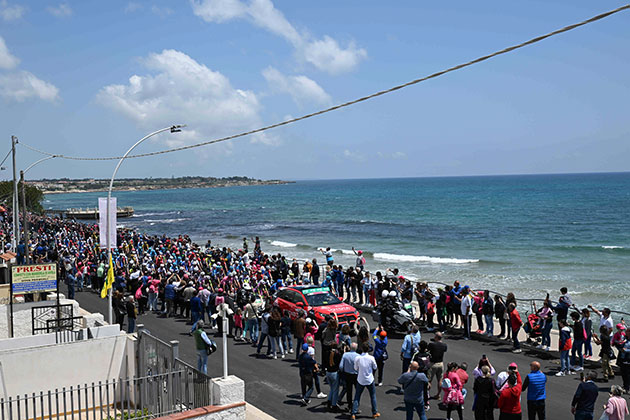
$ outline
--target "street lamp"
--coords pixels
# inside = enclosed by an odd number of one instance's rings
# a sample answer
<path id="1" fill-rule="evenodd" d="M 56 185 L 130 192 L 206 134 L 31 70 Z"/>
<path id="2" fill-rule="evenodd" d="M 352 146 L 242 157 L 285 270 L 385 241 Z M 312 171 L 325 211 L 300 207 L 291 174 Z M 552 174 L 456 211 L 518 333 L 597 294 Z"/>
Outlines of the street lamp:
<path id="1" fill-rule="evenodd" d="M 30 234 L 28 224 L 27 212 L 25 196 L 25 180 L 24 176 L 26 172 L 27 172 L 35 166 L 47 160 L 59 157 L 58 155 L 51 155 L 34 162 L 24 170 L 20 170 L 20 181 L 22 185 L 21 192 L 22 199 L 23 219 L 23 223 L 25 242 L 26 264 L 30 264 L 30 248 L 29 250 Z"/>
<path id="2" fill-rule="evenodd" d="M 107 257 L 108 264 L 110 264 L 112 257 L 110 235 L 110 202 L 114 179 L 122 163 L 125 159 L 136 147 L 149 138 L 160 133 L 167 131 L 174 133 L 181 132 L 185 125 L 174 125 L 153 132 L 142 138 L 129 148 L 119 161 L 115 168 L 109 183 L 106 210 L 106 235 Z M 113 322 L 112 303 L 112 288 L 110 287 L 108 295 L 109 307 L 108 317 L 110 326 Z M 108 266 L 108 273 L 111 268 L 113 271 L 113 267 Z"/>

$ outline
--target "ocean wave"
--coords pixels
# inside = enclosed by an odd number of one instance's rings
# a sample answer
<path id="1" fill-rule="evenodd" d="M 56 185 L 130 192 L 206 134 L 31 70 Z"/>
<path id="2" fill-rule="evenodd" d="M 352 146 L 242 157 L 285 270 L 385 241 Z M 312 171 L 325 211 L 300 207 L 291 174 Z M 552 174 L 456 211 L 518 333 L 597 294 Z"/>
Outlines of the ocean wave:
<path id="1" fill-rule="evenodd" d="M 626 249 L 622 246 L 612 246 L 604 245 L 600 247 L 603 249 L 613 250 L 616 249 Z"/>
<path id="2" fill-rule="evenodd" d="M 183 221 L 192 220 L 189 218 L 174 218 L 170 219 L 145 219 L 144 222 L 151 223 L 166 223 L 164 224 L 179 222 Z"/>
<path id="3" fill-rule="evenodd" d="M 387 261 L 410 262 L 418 262 L 440 264 L 464 264 L 477 263 L 480 261 L 477 259 L 464 259 L 452 258 L 436 257 L 424 256 L 402 255 L 393 254 L 385 253 L 374 253 L 374 259 Z"/>
<path id="4" fill-rule="evenodd" d="M 269 241 L 270 245 L 279 247 L 290 248 L 296 247 L 299 245 L 298 244 L 281 241 L 277 241 L 273 240 L 275 241 Z"/>
<path id="5" fill-rule="evenodd" d="M 168 211 L 170 212 L 165 212 L 141 213 L 137 213 L 132 216 L 132 217 L 136 218 L 137 217 L 158 216 L 173 214 L 179 214 L 182 212 L 178 211 Z"/>
<path id="6" fill-rule="evenodd" d="M 251 226 L 251 229 L 254 231 L 258 231 L 258 230 L 262 231 L 271 230 L 277 227 L 275 226 L 277 225 L 270 223 L 265 223 L 263 224 L 262 224 Z"/>

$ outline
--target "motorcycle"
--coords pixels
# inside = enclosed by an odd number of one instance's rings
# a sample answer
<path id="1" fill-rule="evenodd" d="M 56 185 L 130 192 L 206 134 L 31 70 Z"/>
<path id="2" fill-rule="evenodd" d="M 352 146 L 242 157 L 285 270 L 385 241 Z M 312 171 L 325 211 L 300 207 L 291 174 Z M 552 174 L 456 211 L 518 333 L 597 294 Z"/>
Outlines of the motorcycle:
<path id="1" fill-rule="evenodd" d="M 389 332 L 396 332 L 406 334 L 414 323 L 414 309 L 411 303 L 405 303 L 401 301 L 396 297 L 387 297 L 389 298 L 382 299 L 374 312 L 374 318 Z"/>

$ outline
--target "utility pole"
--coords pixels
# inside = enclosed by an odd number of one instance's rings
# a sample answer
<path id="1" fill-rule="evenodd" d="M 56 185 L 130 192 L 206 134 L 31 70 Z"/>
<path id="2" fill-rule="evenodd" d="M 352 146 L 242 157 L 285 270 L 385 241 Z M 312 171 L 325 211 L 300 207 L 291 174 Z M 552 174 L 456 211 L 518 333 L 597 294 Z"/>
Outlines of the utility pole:
<path id="1" fill-rule="evenodd" d="M 13 238 L 12 251 L 16 253 L 17 246 L 20 240 L 19 219 L 19 211 L 18 188 L 16 172 L 16 145 L 18 142 L 17 136 L 11 136 L 12 142 L 12 150 L 13 172 L 13 182 L 14 186 L 13 201 Z"/>
<path id="2" fill-rule="evenodd" d="M 24 171 L 20 170 L 21 194 L 22 202 L 23 224 L 24 233 L 25 251 L 25 263 L 30 264 L 30 251 L 29 247 L 30 235 L 28 224 L 27 208 L 26 204 L 25 193 L 26 188 L 24 176 Z"/>

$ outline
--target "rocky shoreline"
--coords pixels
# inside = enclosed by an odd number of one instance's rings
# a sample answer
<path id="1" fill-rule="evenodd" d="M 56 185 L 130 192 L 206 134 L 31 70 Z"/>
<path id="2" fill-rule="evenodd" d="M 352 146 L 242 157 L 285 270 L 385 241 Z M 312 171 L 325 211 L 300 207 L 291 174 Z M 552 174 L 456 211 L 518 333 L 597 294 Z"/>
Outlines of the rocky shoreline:
<path id="1" fill-rule="evenodd" d="M 296 181 L 274 180 L 262 180 L 244 177 L 217 178 L 209 177 L 181 177 L 179 178 L 162 178 L 124 179 L 116 180 L 114 187 L 114 191 L 138 191 L 161 190 L 183 189 L 192 188 L 216 188 L 240 186 L 275 185 L 280 185 L 293 183 Z M 39 180 L 31 181 L 31 184 L 37 186 L 45 194 L 79 193 L 107 191 L 109 184 L 109 180 L 103 179 L 83 179 L 77 180 L 65 179 Z"/>

